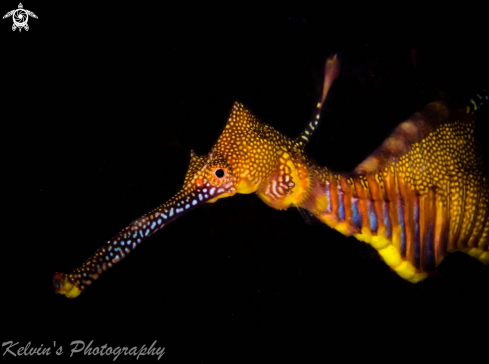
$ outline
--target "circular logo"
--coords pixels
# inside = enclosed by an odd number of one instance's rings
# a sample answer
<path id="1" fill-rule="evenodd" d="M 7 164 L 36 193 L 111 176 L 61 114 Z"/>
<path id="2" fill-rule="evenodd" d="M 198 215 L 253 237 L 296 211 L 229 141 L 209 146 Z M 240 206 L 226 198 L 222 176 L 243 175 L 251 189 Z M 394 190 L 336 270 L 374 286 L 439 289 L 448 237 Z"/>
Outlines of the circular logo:
<path id="1" fill-rule="evenodd" d="M 28 20 L 28 16 L 27 12 L 23 9 L 16 9 L 13 14 L 13 21 L 16 26 L 20 28 L 25 26 L 26 25 Z"/>

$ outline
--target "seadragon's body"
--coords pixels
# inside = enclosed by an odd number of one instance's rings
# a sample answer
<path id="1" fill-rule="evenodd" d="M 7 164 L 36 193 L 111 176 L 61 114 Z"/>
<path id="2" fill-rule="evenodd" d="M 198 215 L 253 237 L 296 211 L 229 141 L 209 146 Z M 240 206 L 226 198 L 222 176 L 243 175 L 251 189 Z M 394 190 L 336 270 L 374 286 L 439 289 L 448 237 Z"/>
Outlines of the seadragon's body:
<path id="1" fill-rule="evenodd" d="M 477 96 L 461 108 L 452 108 L 441 102 L 433 102 L 398 126 L 377 150 L 350 173 L 337 173 L 325 167 L 318 166 L 305 155 L 304 148 L 319 124 L 319 112 L 316 118 L 296 140 L 284 136 L 272 127 L 261 122 L 240 103 L 236 102 L 223 132 L 208 155 L 200 158 L 191 152 L 190 165 L 181 190 L 167 202 L 133 222 L 100 247 L 82 266 L 70 274 L 56 273 L 53 280 L 56 291 L 70 298 L 76 297 L 105 271 L 121 260 L 147 238 L 189 210 L 197 206 L 239 193 L 255 193 L 269 206 L 279 210 L 296 207 L 347 236 L 352 235 L 374 247 L 387 264 L 401 277 L 414 283 L 424 279 L 442 260 L 448 252 L 461 250 L 489 265 L 489 182 L 480 148 L 475 135 L 475 117 L 477 110 L 489 97 L 485 93 Z M 335 55 L 326 62 L 324 86 L 319 111 L 334 79 L 338 76 L 339 63 Z"/>

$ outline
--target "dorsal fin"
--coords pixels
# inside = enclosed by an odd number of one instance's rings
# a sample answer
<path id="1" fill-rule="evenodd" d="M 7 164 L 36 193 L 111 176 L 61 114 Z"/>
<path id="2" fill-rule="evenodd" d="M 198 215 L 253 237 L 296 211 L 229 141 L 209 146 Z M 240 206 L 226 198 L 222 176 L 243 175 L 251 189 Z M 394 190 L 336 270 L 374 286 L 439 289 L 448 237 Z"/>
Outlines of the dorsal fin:
<path id="1" fill-rule="evenodd" d="M 314 132 L 319 125 L 320 115 L 322 107 L 330 89 L 335 79 L 338 77 L 340 69 L 340 62 L 335 54 L 327 59 L 325 65 L 324 77 L 322 94 L 320 102 L 318 102 L 316 115 L 313 121 L 309 122 L 305 129 L 301 134 L 295 141 L 296 145 L 302 150 L 309 141 Z"/>

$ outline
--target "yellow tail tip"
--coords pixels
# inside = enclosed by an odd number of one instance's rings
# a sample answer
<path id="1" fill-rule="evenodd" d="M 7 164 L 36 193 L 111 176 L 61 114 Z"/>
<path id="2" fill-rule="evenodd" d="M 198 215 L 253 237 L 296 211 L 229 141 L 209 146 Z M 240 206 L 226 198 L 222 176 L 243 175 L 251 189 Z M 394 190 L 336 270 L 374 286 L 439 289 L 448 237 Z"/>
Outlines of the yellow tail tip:
<path id="1" fill-rule="evenodd" d="M 80 295 L 82 291 L 80 289 L 70 282 L 66 274 L 57 272 L 53 276 L 53 285 L 55 289 L 55 294 L 61 294 L 70 299 L 75 298 Z"/>

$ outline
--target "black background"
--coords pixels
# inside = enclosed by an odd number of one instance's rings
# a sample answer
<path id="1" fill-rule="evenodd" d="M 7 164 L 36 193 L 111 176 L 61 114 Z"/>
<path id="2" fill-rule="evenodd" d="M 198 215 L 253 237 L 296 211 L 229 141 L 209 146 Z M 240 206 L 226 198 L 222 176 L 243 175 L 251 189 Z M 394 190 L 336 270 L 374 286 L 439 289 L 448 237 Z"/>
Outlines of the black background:
<path id="1" fill-rule="evenodd" d="M 426 349 L 423 355 L 447 353 L 458 343 L 470 354 L 480 352 L 477 339 L 487 327 L 489 275 L 479 262 L 461 253 L 448 256 L 438 269 L 442 276 L 412 286 L 390 271 L 371 247 L 323 226 L 307 226 L 296 210 L 274 211 L 253 195 L 240 195 L 198 208 L 156 234 L 73 301 L 53 293 L 52 274 L 56 271 L 71 272 L 102 244 L 136 218 L 167 200 L 180 189 L 192 149 L 205 155 L 219 137 L 235 99 L 240 100 L 262 120 L 292 138 L 298 135 L 313 115 L 322 84 L 324 59 L 337 52 L 343 67 L 324 108 L 322 125 L 306 150 L 316 162 L 344 172 L 352 169 L 374 150 L 397 124 L 434 99 L 466 100 L 489 84 L 488 60 L 480 28 L 463 26 L 448 16 L 401 18 L 394 14 L 380 20 L 366 16 L 354 18 L 332 10 L 311 15 L 263 15 L 258 10 L 245 16 L 239 11 L 228 11 L 226 16 L 208 10 L 199 14 L 142 5 L 63 8 L 24 2 L 40 19 L 29 19 L 30 31 L 11 31 L 12 19 L 1 20 L 2 60 L 2 181 L 4 217 L 2 231 L 2 342 L 12 340 L 38 347 L 64 346 L 66 361 L 72 340 L 94 340 L 92 346 L 149 346 L 154 340 L 167 351 L 161 362 L 258 362 L 297 357 L 297 362 L 308 362 L 307 355 L 320 360 L 408 355 Z M 155 357 L 139 359 L 155 362 Z M 111 361 L 113 357 L 96 358 Z"/>

